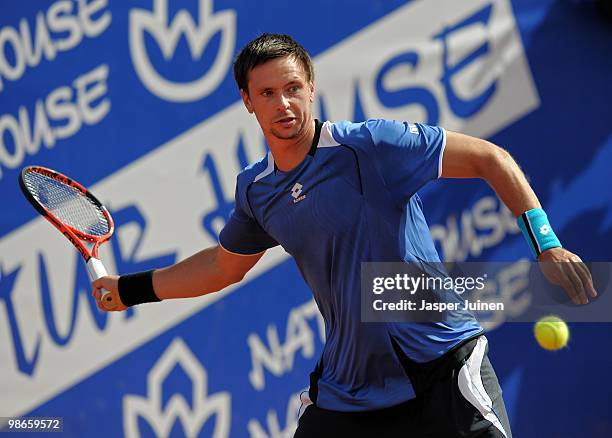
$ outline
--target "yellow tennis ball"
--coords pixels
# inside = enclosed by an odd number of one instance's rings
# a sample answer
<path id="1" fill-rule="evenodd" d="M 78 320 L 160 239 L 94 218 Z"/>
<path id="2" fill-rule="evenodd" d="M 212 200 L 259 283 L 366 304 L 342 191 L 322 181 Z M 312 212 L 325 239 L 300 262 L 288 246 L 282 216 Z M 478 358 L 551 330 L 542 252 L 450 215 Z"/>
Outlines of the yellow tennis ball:
<path id="1" fill-rule="evenodd" d="M 537 321 L 534 327 L 534 335 L 539 345 L 544 349 L 552 351 L 561 349 L 567 345 L 570 335 L 568 326 L 563 320 L 556 316 L 546 316 Z"/>

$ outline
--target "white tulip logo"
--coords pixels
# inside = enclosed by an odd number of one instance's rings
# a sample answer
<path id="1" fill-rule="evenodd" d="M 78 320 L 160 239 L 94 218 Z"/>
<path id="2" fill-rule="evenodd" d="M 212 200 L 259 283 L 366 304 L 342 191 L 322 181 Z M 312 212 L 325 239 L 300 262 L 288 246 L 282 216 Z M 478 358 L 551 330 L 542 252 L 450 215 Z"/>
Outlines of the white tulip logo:
<path id="1" fill-rule="evenodd" d="M 176 338 L 148 373 L 147 380 L 147 397 L 131 394 L 124 396 L 123 401 L 124 435 L 129 438 L 139 437 L 138 417 L 145 419 L 153 429 L 157 437 L 168 437 L 176 420 L 181 422 L 186 436 L 190 438 L 197 437 L 206 421 L 216 417 L 213 438 L 225 438 L 229 436 L 231 413 L 231 397 L 229 392 L 220 392 L 212 395 L 208 394 L 207 381 L 207 372 L 185 343 L 180 338 Z M 192 381 L 192 408 L 181 394 L 173 394 L 169 399 L 164 408 L 162 408 L 162 385 L 170 373 L 178 364 Z"/>
<path id="2" fill-rule="evenodd" d="M 212 14 L 212 0 L 199 0 L 199 21 L 197 26 L 188 11 L 182 9 L 177 12 L 173 20 L 169 24 L 167 0 L 153 0 L 153 11 L 138 9 L 130 10 L 129 25 L 129 44 L 132 60 L 138 76 L 149 91 L 163 99 L 175 102 L 190 102 L 198 100 L 210 94 L 224 78 L 231 63 L 235 45 L 236 23 L 236 13 L 232 10 L 225 10 Z M 171 59 L 181 37 L 184 34 L 194 61 L 201 58 L 209 41 L 217 32 L 221 33 L 220 46 L 215 59 L 208 71 L 198 79 L 191 82 L 174 82 L 160 75 L 152 64 L 147 53 L 144 41 L 145 30 L 151 35 L 159 46 L 166 62 Z"/>

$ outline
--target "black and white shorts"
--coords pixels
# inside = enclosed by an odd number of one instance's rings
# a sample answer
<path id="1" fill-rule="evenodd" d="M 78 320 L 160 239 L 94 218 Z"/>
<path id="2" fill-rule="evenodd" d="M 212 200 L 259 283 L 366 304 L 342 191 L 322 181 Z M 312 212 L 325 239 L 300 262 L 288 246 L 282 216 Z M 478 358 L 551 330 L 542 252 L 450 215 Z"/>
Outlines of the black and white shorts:
<path id="1" fill-rule="evenodd" d="M 383 438 L 390 437 L 430 437 L 451 438 L 456 437 L 511 438 L 509 423 L 498 380 L 487 356 L 488 346 L 486 337 L 482 335 L 466 341 L 436 360 L 423 364 L 416 363 L 407 358 L 395 344 L 396 351 L 405 370 L 413 385 L 417 397 L 402 404 L 379 410 L 362 412 L 342 412 L 327 410 L 316 406 L 316 400 L 307 407 L 299 419 L 295 438 L 351 436 Z"/>

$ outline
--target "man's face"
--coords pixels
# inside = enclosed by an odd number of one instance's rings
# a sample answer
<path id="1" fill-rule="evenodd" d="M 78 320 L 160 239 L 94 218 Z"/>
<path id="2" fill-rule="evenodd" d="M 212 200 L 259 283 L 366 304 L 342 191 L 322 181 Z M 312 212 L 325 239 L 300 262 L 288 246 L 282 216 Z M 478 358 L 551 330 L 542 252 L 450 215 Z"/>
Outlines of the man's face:
<path id="1" fill-rule="evenodd" d="M 272 136 L 278 139 L 286 140 L 300 137 L 308 127 L 307 123 L 311 121 L 311 107 L 314 100 L 314 84 L 307 80 L 307 75 L 300 62 L 292 57 L 284 57 L 270 60 L 263 64 L 257 66 L 249 72 L 248 81 L 248 94 L 241 89 L 241 95 L 248 112 L 254 113 L 266 137 Z"/>

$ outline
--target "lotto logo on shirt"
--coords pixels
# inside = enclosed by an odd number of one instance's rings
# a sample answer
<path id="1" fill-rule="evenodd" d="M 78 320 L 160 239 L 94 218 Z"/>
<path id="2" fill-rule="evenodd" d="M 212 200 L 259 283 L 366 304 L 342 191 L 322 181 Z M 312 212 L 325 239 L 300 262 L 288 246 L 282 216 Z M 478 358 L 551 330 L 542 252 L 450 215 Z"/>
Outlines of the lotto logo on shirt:
<path id="1" fill-rule="evenodd" d="M 306 198 L 306 194 L 302 195 L 303 189 L 302 191 L 303 185 L 299 183 L 296 183 L 293 187 L 291 191 L 291 195 L 294 199 L 293 198 L 293 203 L 297 203 L 301 201 Z"/>

